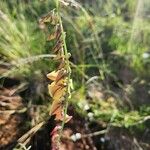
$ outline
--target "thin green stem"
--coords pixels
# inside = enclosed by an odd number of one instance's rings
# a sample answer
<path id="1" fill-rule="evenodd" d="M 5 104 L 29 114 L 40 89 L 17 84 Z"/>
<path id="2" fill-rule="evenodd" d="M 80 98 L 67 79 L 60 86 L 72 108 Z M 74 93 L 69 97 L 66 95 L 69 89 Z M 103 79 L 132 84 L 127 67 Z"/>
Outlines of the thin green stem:
<path id="1" fill-rule="evenodd" d="M 56 9 L 58 13 L 59 11 L 59 0 L 56 0 Z"/>
<path id="2" fill-rule="evenodd" d="M 70 97 L 70 81 L 71 71 L 70 64 L 68 56 L 68 52 L 66 43 L 65 38 L 66 35 L 65 34 L 63 27 L 60 13 L 59 6 L 59 0 L 56 1 L 57 15 L 59 19 L 59 23 L 61 28 L 62 36 L 63 43 L 64 45 L 63 44 L 64 49 L 64 53 L 66 62 L 66 68 L 68 73 L 67 84 L 68 85 L 67 88 L 67 92 L 65 101 L 64 110 L 64 118 L 62 124 L 62 125 L 59 136 L 59 142 L 62 134 L 63 127 L 64 128 L 66 116 L 67 114 L 67 109 L 69 104 L 68 101 Z"/>
<path id="3" fill-rule="evenodd" d="M 63 128 L 64 128 L 65 121 L 67 113 L 68 103 L 68 102 L 70 95 L 70 81 L 71 71 L 69 62 L 68 53 L 68 52 L 65 39 L 65 34 L 62 23 L 61 17 L 59 15 L 59 22 L 61 27 L 62 37 L 64 45 L 64 51 L 66 62 L 66 68 L 68 73 L 68 77 L 67 84 L 68 85 L 67 88 L 67 93 L 65 101 L 64 112 L 64 118 L 62 123 L 62 127 L 60 132 L 60 136 L 61 138 Z"/>

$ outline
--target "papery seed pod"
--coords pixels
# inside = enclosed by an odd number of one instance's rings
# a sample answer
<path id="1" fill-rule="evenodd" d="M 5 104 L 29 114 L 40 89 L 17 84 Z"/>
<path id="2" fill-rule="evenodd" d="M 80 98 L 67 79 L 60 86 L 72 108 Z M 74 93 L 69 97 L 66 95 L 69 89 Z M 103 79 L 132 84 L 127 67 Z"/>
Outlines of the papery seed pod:
<path id="1" fill-rule="evenodd" d="M 58 70 L 65 67 L 66 63 L 65 59 L 63 58 L 61 58 L 60 61 L 60 63 L 58 67 Z"/>
<path id="2" fill-rule="evenodd" d="M 57 99 L 56 98 L 58 99 L 61 98 L 61 95 L 62 97 L 66 87 L 64 81 L 65 80 L 62 80 L 60 81 L 62 82 L 57 84 L 56 82 L 52 82 L 52 83 L 48 85 L 48 89 L 50 94 L 53 99 Z"/>
<path id="3" fill-rule="evenodd" d="M 47 40 L 48 41 L 50 41 L 54 39 L 58 40 L 61 36 L 61 32 L 60 25 L 57 24 L 56 28 L 55 26 L 55 32 L 48 35 Z"/>
<path id="4" fill-rule="evenodd" d="M 53 11 L 49 12 L 48 14 L 44 16 L 39 19 L 39 23 L 49 23 L 53 25 L 56 25 L 58 23 L 58 19 L 57 15 L 55 15 L 54 9 Z"/>
<path id="5" fill-rule="evenodd" d="M 55 82 L 50 83 L 52 84 L 48 84 L 48 90 L 51 97 L 53 98 L 55 91 L 61 87 L 59 86 L 57 86 Z"/>
<path id="6" fill-rule="evenodd" d="M 51 73 L 47 74 L 47 78 L 53 81 L 55 81 L 58 75 L 60 70 L 56 70 L 58 71 L 52 71 Z"/>
<path id="7" fill-rule="evenodd" d="M 56 78 L 56 82 L 57 82 L 61 79 L 66 77 L 67 76 L 67 72 L 63 67 L 59 72 L 57 77 Z"/>
<path id="8" fill-rule="evenodd" d="M 59 89 L 55 91 L 53 98 L 54 102 L 55 101 L 59 100 L 66 95 L 66 87 L 60 87 Z"/>
<path id="9" fill-rule="evenodd" d="M 51 73 L 47 74 L 47 78 L 51 79 L 50 80 L 58 82 L 59 80 L 67 75 L 67 71 L 63 68 L 60 69 L 56 71 L 52 71 Z"/>
<path id="10" fill-rule="evenodd" d="M 56 56 L 57 57 L 52 58 L 57 61 L 57 60 L 64 59 L 65 59 L 65 57 L 64 52 L 62 47 L 58 52 Z"/>
<path id="11" fill-rule="evenodd" d="M 57 41 L 52 51 L 55 53 L 58 52 L 62 47 L 63 49 L 63 39 L 62 41 L 61 39 Z"/>
<path id="12" fill-rule="evenodd" d="M 59 24 L 57 24 L 56 27 L 55 31 L 56 35 L 56 41 L 59 40 L 62 34 L 61 32 L 61 28 Z"/>
<path id="13" fill-rule="evenodd" d="M 64 118 L 63 105 L 62 103 L 56 103 L 54 102 L 51 107 L 50 115 L 55 115 L 55 120 L 58 120 L 63 121 Z M 66 123 L 73 117 L 66 114 L 64 122 Z"/>
<path id="14" fill-rule="evenodd" d="M 53 34 L 49 34 L 47 38 L 47 41 L 52 41 L 50 40 L 56 39 L 56 33 L 51 33 Z"/>
<path id="15" fill-rule="evenodd" d="M 57 85 L 63 85 L 65 88 L 67 85 L 67 77 L 63 78 L 57 81 L 58 80 L 55 81 Z"/>

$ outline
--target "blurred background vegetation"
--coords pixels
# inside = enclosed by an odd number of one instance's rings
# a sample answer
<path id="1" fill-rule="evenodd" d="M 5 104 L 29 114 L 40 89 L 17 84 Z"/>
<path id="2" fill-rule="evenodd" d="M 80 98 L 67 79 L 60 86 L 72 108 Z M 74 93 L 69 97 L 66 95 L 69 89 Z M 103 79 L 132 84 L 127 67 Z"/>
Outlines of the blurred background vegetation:
<path id="1" fill-rule="evenodd" d="M 120 143 L 119 147 L 115 141 L 117 137 L 112 133 L 121 134 L 118 129 L 126 130 L 129 135 L 137 138 L 137 143 L 129 137 L 130 141 L 134 141 L 136 146 L 130 149 L 146 149 L 150 148 L 149 138 L 150 130 L 150 49 L 150 1 L 148 0 L 96 0 L 81 0 L 75 1 L 71 0 L 67 2 L 62 1 L 61 14 L 64 27 L 66 34 L 66 41 L 68 49 L 72 56 L 70 60 L 72 71 L 72 77 L 74 88 L 71 99 L 69 109 L 70 114 L 77 114 L 82 118 L 90 125 L 94 122 L 99 129 L 108 129 L 107 136 L 112 144 L 108 144 L 113 149 L 122 148 L 120 136 Z M 55 1 L 41 0 L 42 1 L 34 0 L 30 1 L 26 0 L 21 1 L 17 0 L 0 0 L 0 74 L 1 72 L 0 83 L 1 89 L 5 88 L 16 91 L 14 93 L 19 95 L 22 99 L 23 106 L 16 108 L 18 114 L 25 113 L 27 119 L 24 123 L 24 130 L 29 129 L 40 121 L 44 120 L 48 117 L 48 113 L 51 101 L 47 89 L 48 80 L 46 78 L 46 74 L 53 70 L 55 65 L 52 59 L 51 50 L 54 44 L 47 43 L 45 34 L 40 28 L 38 21 L 42 16 L 55 8 Z M 108 140 L 105 133 L 103 137 L 104 141 Z M 73 117 L 73 120 L 78 119 Z M 142 135 L 143 139 L 139 138 Z M 67 6 L 63 4 L 68 4 Z"/>

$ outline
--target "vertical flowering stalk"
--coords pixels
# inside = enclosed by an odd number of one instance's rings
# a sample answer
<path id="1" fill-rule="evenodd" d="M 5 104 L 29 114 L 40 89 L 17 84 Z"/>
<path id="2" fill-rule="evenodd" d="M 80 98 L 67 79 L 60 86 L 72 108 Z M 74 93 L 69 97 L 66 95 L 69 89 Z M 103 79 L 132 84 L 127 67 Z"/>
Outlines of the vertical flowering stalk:
<path id="1" fill-rule="evenodd" d="M 52 53 L 56 55 L 54 59 L 54 61 L 58 63 L 58 65 L 56 69 L 48 74 L 47 73 L 47 78 L 51 80 L 52 81 L 48 86 L 49 93 L 52 98 L 52 103 L 49 114 L 51 115 L 49 116 L 55 116 L 55 120 L 58 122 L 61 122 L 62 124 L 61 129 L 58 123 L 57 126 L 59 127 L 59 131 L 60 131 L 62 131 L 64 124 L 70 120 L 72 116 L 68 116 L 67 113 L 68 101 L 71 95 L 70 93 L 71 85 L 71 78 L 70 80 L 71 71 L 70 67 L 69 62 L 70 53 L 67 52 L 67 48 L 65 40 L 65 33 L 62 24 L 61 18 L 58 12 L 57 11 L 57 15 L 54 11 L 52 11 L 40 19 L 40 26 L 46 29 L 46 25 L 49 24 L 52 26 L 54 26 L 54 32 L 49 34 L 47 37 L 47 41 L 49 41 L 54 40 L 55 44 L 55 45 L 52 50 Z M 56 147 L 56 138 L 53 137 L 59 137 L 55 135 L 58 135 L 58 130 L 54 129 L 57 131 L 51 133 L 52 139 L 52 144 L 55 145 L 52 149 L 59 149 L 57 148 Z M 59 139 L 60 138 L 57 138 L 57 142 Z M 61 133 L 59 132 L 59 133 L 60 135 Z"/>

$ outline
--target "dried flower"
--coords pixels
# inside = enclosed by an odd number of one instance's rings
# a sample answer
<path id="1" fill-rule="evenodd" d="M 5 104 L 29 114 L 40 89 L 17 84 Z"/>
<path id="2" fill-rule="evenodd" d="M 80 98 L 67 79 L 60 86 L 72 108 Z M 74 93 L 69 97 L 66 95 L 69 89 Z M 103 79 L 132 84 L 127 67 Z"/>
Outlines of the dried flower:
<path id="1" fill-rule="evenodd" d="M 52 54 L 53 52 L 56 56 L 53 60 L 59 62 L 58 68 L 50 73 L 48 75 L 47 73 L 47 78 L 54 82 L 48 85 L 48 87 L 49 93 L 53 100 L 51 107 L 50 113 L 48 114 L 52 115 L 50 116 L 55 115 L 55 120 L 58 120 L 67 122 L 68 121 L 72 118 L 66 114 L 66 117 L 64 121 L 64 113 L 63 109 L 66 98 L 67 97 L 65 96 L 70 94 L 70 88 L 68 84 L 69 84 L 70 80 L 68 76 L 70 70 L 68 70 L 67 63 L 69 56 L 70 58 L 70 53 L 66 54 L 64 50 L 64 44 L 62 26 L 59 20 L 58 14 L 57 16 L 54 11 L 52 11 L 40 19 L 39 22 L 41 25 L 45 25 L 48 23 L 54 26 L 55 29 L 53 33 L 49 34 L 47 38 L 48 41 L 55 40 L 56 43 L 53 49 L 52 50 Z"/>

